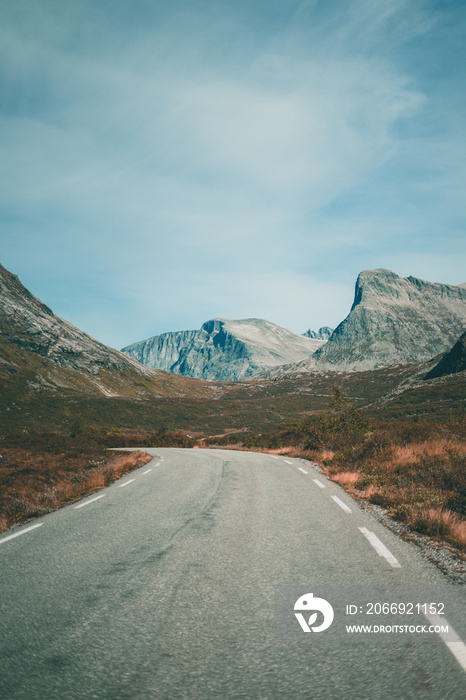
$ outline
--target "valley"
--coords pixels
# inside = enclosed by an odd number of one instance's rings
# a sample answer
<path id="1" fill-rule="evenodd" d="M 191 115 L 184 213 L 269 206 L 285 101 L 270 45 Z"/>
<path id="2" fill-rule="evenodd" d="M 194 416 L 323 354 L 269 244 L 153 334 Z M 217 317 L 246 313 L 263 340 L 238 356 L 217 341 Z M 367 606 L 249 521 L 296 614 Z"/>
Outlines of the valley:
<path id="1" fill-rule="evenodd" d="M 203 375 L 242 372 L 243 380 L 216 381 L 139 364 L 133 357 L 107 347 L 61 319 L 32 295 L 12 273 L 0 268 L 0 450 L 6 454 L 0 468 L 4 496 L 0 510 L 4 529 L 30 516 L 36 501 L 53 488 L 62 495 L 49 503 L 62 504 L 94 488 L 93 453 L 105 455 L 108 447 L 162 446 L 167 447 L 231 446 L 248 450 L 285 450 L 321 464 L 333 478 L 351 491 L 360 479 L 369 487 L 369 500 L 385 503 L 391 514 L 419 529 L 427 527 L 417 511 L 435 507 L 440 514 L 454 512 L 454 518 L 464 518 L 464 486 L 460 477 L 464 457 L 457 446 L 452 486 L 435 500 L 430 491 L 403 499 L 392 480 L 381 475 L 390 473 L 391 454 L 405 445 L 418 444 L 430 425 L 432 436 L 444 434 L 461 443 L 465 418 L 466 380 L 464 338 L 451 342 L 463 326 L 465 289 L 401 279 L 386 271 L 373 271 L 359 275 L 354 305 L 347 318 L 335 331 L 325 328 L 299 336 L 263 320 L 229 321 L 221 318 L 205 324 L 200 332 L 182 334 L 184 349 L 179 346 L 180 335 L 166 334 L 144 346 L 148 353 L 140 359 L 154 359 L 154 348 L 170 349 L 170 362 L 185 351 Z M 333 412 L 336 387 L 347 405 L 364 417 L 364 438 L 330 429 L 313 447 L 305 447 L 316 426 Z M 393 432 L 397 435 L 386 454 L 382 448 L 375 467 L 364 458 L 364 449 Z M 362 358 L 358 372 L 333 363 L 334 353 L 343 354 L 345 343 Z M 412 361 L 393 362 L 393 355 L 386 356 L 380 367 L 363 367 L 369 357 L 380 362 L 380 337 L 386 347 L 397 348 L 397 357 L 406 360 L 407 347 Z M 408 343 L 412 329 L 406 320 L 406 290 L 415 297 L 409 322 L 422 326 L 424 337 Z M 419 479 L 428 465 L 422 454 L 413 468 L 397 467 L 409 481 Z M 448 528 L 430 523 L 428 533 L 452 540 Z M 429 303 L 425 305 L 426 323 L 418 321 L 423 306 L 416 301 L 425 287 Z M 60 459 L 71 465 L 77 453 L 82 457 L 73 472 L 61 469 Z M 49 455 L 52 471 L 43 470 L 38 454 Z M 392 317 L 397 304 L 401 308 L 396 329 Z M 380 326 L 386 316 L 392 336 Z M 346 483 L 342 473 L 359 474 Z M 21 492 L 22 505 L 11 506 Z M 375 312 L 378 323 L 367 321 Z M 435 333 L 427 330 L 436 321 Z M 462 535 L 455 542 L 462 549 Z M 368 322 L 358 328 L 361 318 Z M 453 329 L 446 334 L 446 323 Z"/>

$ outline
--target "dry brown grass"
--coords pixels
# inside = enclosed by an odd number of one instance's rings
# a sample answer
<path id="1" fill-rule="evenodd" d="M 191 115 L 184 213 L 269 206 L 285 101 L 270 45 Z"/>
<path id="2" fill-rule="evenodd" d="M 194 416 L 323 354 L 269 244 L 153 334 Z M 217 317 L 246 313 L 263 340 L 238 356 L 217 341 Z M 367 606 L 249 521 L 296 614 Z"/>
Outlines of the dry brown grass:
<path id="1" fill-rule="evenodd" d="M 427 426 L 421 425 L 416 435 L 416 426 L 385 425 L 382 430 L 374 430 L 358 444 L 342 443 L 340 450 L 335 450 L 333 458 L 329 459 L 328 450 L 322 450 L 311 455 L 324 469 L 331 479 L 338 482 L 346 489 L 386 509 L 389 514 L 419 532 L 446 541 L 466 552 L 466 439 L 462 422 Z"/>
<path id="2" fill-rule="evenodd" d="M 411 523 L 417 530 L 448 541 L 461 549 L 466 550 L 466 520 L 449 510 L 438 508 L 422 508 L 420 509 L 414 509 L 411 515 Z"/>
<path id="3" fill-rule="evenodd" d="M 400 465 L 411 464 L 427 458 L 438 458 L 442 459 L 449 455 L 452 451 L 461 451 L 464 447 L 464 441 L 452 439 L 433 438 L 419 443 L 413 443 L 401 445 L 393 445 L 393 464 Z"/>
<path id="4" fill-rule="evenodd" d="M 0 532 L 5 531 L 14 524 L 42 515 L 66 503 L 78 500 L 91 493 L 104 487 L 125 474 L 145 464 L 153 458 L 149 454 L 141 451 L 126 453 L 103 453 L 91 445 L 81 452 L 75 450 L 60 452 L 44 449 L 44 451 L 10 447 L 2 450 L 2 460 L 0 464 Z M 66 448 L 65 442 L 60 448 Z"/>
<path id="5" fill-rule="evenodd" d="M 383 492 L 381 488 L 377 487 L 372 484 L 370 484 L 363 493 L 364 497 L 368 499 L 368 500 L 372 500 L 374 501 L 378 498 L 382 497 Z"/>
<path id="6" fill-rule="evenodd" d="M 362 431 L 322 431 L 318 440 L 309 440 L 316 428 L 314 423 L 290 425 L 269 434 L 240 436 L 242 442 L 233 441 L 229 444 L 218 443 L 219 447 L 306 458 L 316 462 L 322 466 L 326 474 L 358 498 L 363 498 L 386 509 L 391 516 L 422 533 L 445 540 L 466 552 L 465 530 L 466 526 L 466 420 L 456 418 L 444 422 L 400 420 L 373 422 Z"/>
<path id="7" fill-rule="evenodd" d="M 361 476 L 360 472 L 350 471 L 345 471 L 332 475 L 331 478 L 332 480 L 338 483 L 348 490 L 350 491 L 354 490 L 356 484 L 359 480 Z"/>

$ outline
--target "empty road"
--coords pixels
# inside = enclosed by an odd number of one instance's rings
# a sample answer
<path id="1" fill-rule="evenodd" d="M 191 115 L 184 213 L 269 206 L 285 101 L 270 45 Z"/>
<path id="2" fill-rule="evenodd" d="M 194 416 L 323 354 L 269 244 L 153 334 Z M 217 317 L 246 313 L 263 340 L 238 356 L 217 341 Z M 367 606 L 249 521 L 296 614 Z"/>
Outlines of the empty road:
<path id="1" fill-rule="evenodd" d="M 105 489 L 0 536 L 0 699 L 5 700 L 132 699 L 136 700 L 299 699 L 461 699 L 466 696 L 466 648 L 458 641 L 451 645 L 401 639 L 394 641 L 299 643 L 277 638 L 274 631 L 274 586 L 330 587 L 372 585 L 445 585 L 445 577 L 421 557 L 416 548 L 400 540 L 360 507 L 343 491 L 303 460 L 233 450 L 148 449 L 154 460 Z M 464 640 L 464 619 L 449 620 Z"/>

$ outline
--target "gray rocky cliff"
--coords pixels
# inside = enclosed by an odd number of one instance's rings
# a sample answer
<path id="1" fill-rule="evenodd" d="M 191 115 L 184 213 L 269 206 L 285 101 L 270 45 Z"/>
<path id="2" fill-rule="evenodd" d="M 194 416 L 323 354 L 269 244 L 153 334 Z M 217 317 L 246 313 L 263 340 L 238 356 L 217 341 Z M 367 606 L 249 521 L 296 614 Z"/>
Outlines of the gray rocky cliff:
<path id="1" fill-rule="evenodd" d="M 432 379 L 462 372 L 466 370 L 466 331 L 454 345 L 430 371 L 425 375 L 424 379 Z"/>
<path id="2" fill-rule="evenodd" d="M 328 340 L 332 334 L 334 329 L 326 326 L 320 328 L 317 332 L 310 329 L 303 333 L 304 336 L 314 339 L 323 340 Z"/>
<path id="3" fill-rule="evenodd" d="M 200 329 L 195 331 L 181 331 L 159 335 L 123 348 L 123 352 L 138 361 L 150 367 L 164 369 L 177 374 L 210 380 L 235 381 L 247 378 L 263 370 L 283 364 L 298 361 L 311 356 L 325 341 L 308 338 L 261 319 L 251 319 L 233 320 L 217 318 L 204 323 Z"/>
<path id="4" fill-rule="evenodd" d="M 0 265 L 0 336 L 19 347 L 40 355 L 60 367 L 82 370 L 97 376 L 100 369 L 123 370 L 128 369 L 135 370 L 140 374 L 147 374 L 147 370 L 119 351 L 109 348 L 54 314 L 51 310 L 24 287 L 16 276 Z"/>
<path id="5" fill-rule="evenodd" d="M 337 327 L 326 345 L 317 351 L 312 360 L 316 367 L 350 370 L 372 369 L 399 363 L 410 363 L 429 359 L 449 349 L 466 328 L 466 291 L 463 287 L 429 282 L 412 277 L 402 278 L 389 270 L 380 269 L 362 272 L 357 279 L 353 306 L 347 318 Z"/>

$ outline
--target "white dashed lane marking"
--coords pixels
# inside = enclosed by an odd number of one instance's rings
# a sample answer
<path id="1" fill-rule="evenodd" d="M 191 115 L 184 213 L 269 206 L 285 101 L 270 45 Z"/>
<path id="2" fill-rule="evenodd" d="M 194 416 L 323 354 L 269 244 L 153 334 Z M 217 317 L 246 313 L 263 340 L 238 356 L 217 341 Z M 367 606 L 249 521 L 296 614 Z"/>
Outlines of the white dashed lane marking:
<path id="1" fill-rule="evenodd" d="M 324 487 L 325 489 L 325 485 L 317 479 L 313 479 L 313 480 L 319 487 L 323 489 Z"/>
<path id="2" fill-rule="evenodd" d="M 447 626 L 449 631 L 448 636 L 444 633 L 441 632 L 437 633 L 466 672 L 466 646 L 450 624 L 444 617 L 436 614 L 425 613 L 426 617 L 433 626 Z"/>
<path id="3" fill-rule="evenodd" d="M 331 496 L 331 497 L 345 512 L 350 513 L 352 512 L 350 508 L 340 499 L 336 496 Z"/>
<path id="4" fill-rule="evenodd" d="M 285 463 L 289 464 L 293 464 L 294 463 L 288 460 L 284 460 L 285 462 Z"/>
<path id="5" fill-rule="evenodd" d="M 141 474 L 145 475 L 152 471 L 152 469 L 149 469 L 144 472 Z"/>
<path id="6" fill-rule="evenodd" d="M 26 533 L 42 526 L 44 524 L 42 523 L 38 523 L 36 524 L 31 526 L 20 531 L 10 535 L 0 540 L 0 544 L 2 544 L 10 540 L 18 537 Z"/>
<path id="7" fill-rule="evenodd" d="M 360 527 L 358 528 L 367 539 L 377 552 L 381 556 L 385 558 L 390 564 L 394 568 L 401 568 L 401 566 L 397 559 L 394 556 L 388 549 L 379 539 L 375 534 L 364 527 Z"/>
<path id="8" fill-rule="evenodd" d="M 305 474 L 308 474 L 308 472 L 304 469 L 300 467 L 298 467 L 298 470 Z"/>
<path id="9" fill-rule="evenodd" d="M 118 485 L 121 488 L 126 486 L 135 481 L 135 479 L 131 479 L 123 483 Z"/>
<path id="10" fill-rule="evenodd" d="M 104 497 L 105 495 L 106 494 L 102 494 L 97 496 L 89 500 L 79 504 L 80 505 L 75 506 L 75 509 L 79 509 L 84 507 Z"/>

